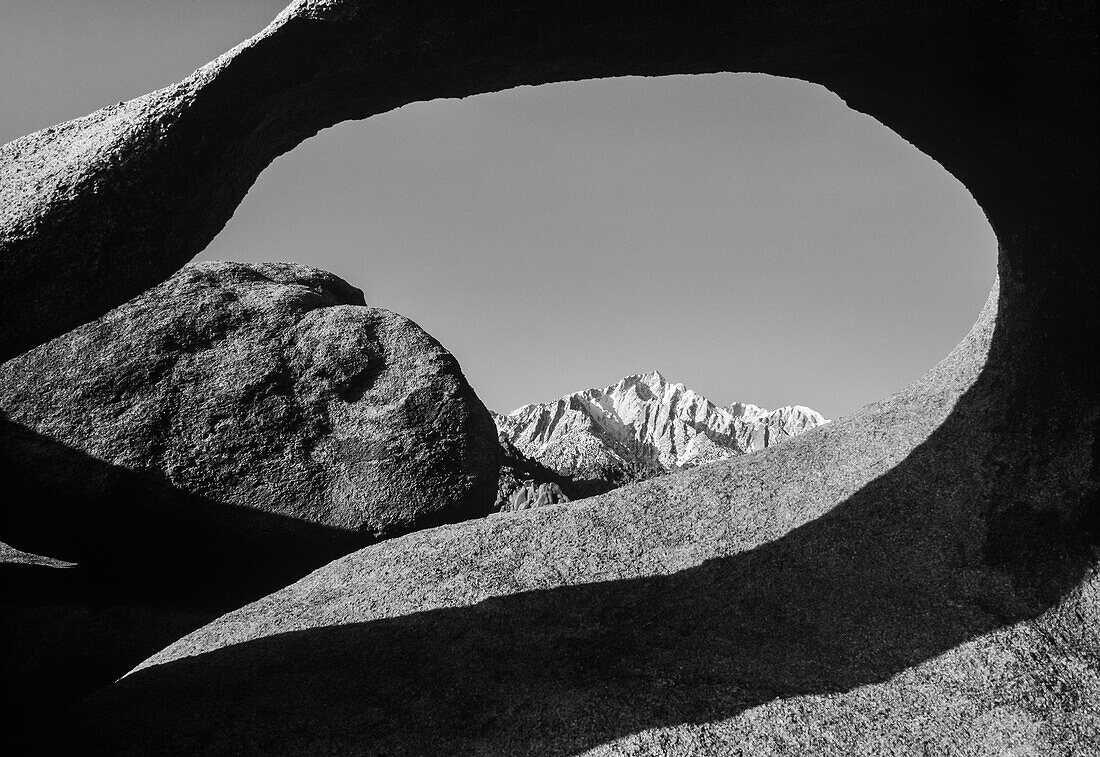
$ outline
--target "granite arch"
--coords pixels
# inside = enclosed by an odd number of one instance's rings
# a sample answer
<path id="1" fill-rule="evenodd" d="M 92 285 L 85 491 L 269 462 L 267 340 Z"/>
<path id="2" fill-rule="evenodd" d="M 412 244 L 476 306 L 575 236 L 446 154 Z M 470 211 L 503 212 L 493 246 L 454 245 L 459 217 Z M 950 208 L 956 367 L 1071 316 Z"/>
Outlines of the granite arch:
<path id="1" fill-rule="evenodd" d="M 1096 368 L 1100 272 L 1095 258 L 1098 112 L 1095 3 L 924 3 L 825 4 L 808 10 L 766 3 L 553 4 L 410 3 L 397 8 L 336 0 L 296 2 L 263 32 L 174 86 L 0 147 L 3 356 L 9 357 L 106 310 L 169 275 L 216 235 L 263 166 L 303 139 L 341 119 L 366 117 L 412 101 L 578 78 L 754 70 L 819 82 L 935 158 L 976 196 L 999 240 L 998 284 L 969 338 L 921 381 L 839 423 L 756 460 L 624 490 L 587 505 L 414 535 L 356 553 L 172 646 L 142 671 L 82 705 L 73 722 L 76 735 L 112 712 L 117 735 L 132 733 L 143 716 L 122 705 L 160 690 L 187 691 L 187 681 L 260 660 L 258 671 L 304 640 L 307 649 L 345 648 L 332 634 L 351 634 L 351 645 L 395 643 L 387 617 L 445 632 L 474 627 L 470 618 L 509 616 L 510 608 L 574 606 L 587 619 L 607 597 L 671 596 L 670 586 L 737 588 L 774 572 L 776 554 L 801 566 L 797 576 L 834 568 L 840 577 L 812 599 L 796 580 L 778 582 L 788 598 L 766 599 L 761 617 L 740 597 L 741 618 L 764 617 L 765 627 L 806 600 L 820 613 L 828 641 L 855 654 L 849 609 L 863 611 L 875 630 L 899 632 L 896 642 L 871 647 L 878 658 L 853 664 L 792 655 L 793 637 L 771 664 L 781 685 L 775 696 L 851 694 L 1013 629 L 1047 635 L 1050 651 L 1085 666 L 1074 685 L 1095 683 L 1100 410 Z M 743 703 L 715 709 L 707 702 L 682 701 L 668 712 L 654 702 L 642 715 L 587 721 L 581 738 L 542 751 L 565 754 L 672 725 L 736 721 L 767 700 L 750 692 Z M 404 565 L 385 587 L 350 590 L 332 601 L 333 623 L 280 612 L 338 576 L 372 577 L 391 564 Z M 535 554 L 525 578 L 493 561 L 470 569 L 459 551 L 488 530 L 493 540 Z M 627 635 L 624 648 L 595 641 L 590 649 L 668 674 L 676 665 L 657 665 L 653 643 L 677 630 L 665 624 L 649 639 Z M 418 573 L 407 561 L 429 553 L 470 579 L 458 588 Z M 606 623 L 624 632 L 654 620 L 651 611 L 630 603 Z M 899 631 L 893 612 L 930 622 L 933 632 Z M 629 514 L 644 526 L 618 536 L 606 523 Z M 698 603 L 683 613 L 711 626 L 720 616 Z M 496 629 L 501 645 L 528 627 L 516 620 Z M 459 681 L 493 682 L 489 671 L 453 670 Z M 734 665 L 722 696 L 729 696 L 749 673 Z M 892 555 L 850 530 L 863 522 Z M 447 720 L 455 739 L 489 739 Z M 549 622 L 551 639 L 568 640 L 570 625 Z M 456 642 L 468 652 L 499 648 L 476 639 Z M 574 660 L 565 654 L 535 658 L 540 667 Z M 629 686 L 613 686 L 605 706 L 631 693 Z M 759 518 L 737 515 L 748 501 L 760 505 Z M 856 596 L 867 591 L 882 602 L 878 612 Z M 677 532 L 687 516 L 694 520 L 691 535 Z M 620 684 L 631 671 L 609 670 Z M 607 584 L 592 597 L 581 587 Z M 762 661 L 776 650 L 757 644 Z M 575 543 L 559 536 L 578 528 Z"/>

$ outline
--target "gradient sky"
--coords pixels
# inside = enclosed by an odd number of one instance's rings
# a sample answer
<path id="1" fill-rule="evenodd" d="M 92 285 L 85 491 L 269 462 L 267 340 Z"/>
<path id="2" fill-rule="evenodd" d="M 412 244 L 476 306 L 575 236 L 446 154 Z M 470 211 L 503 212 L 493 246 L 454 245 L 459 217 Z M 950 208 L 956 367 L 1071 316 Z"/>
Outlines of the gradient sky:
<path id="1" fill-rule="evenodd" d="M 992 232 L 969 193 L 937 163 L 818 85 L 757 75 L 712 75 L 571 83 L 420 104 L 325 131 L 272 164 L 201 259 L 292 260 L 331 270 L 363 289 L 369 302 L 411 317 L 453 352 L 486 406 L 504 411 L 655 368 L 719 403 L 805 404 L 835 419 L 908 384 L 946 354 L 971 326 L 993 281 L 996 247 Z M 266 25 L 284 1 L 5 0 L 0 11 L 0 143 L 172 83 Z"/>

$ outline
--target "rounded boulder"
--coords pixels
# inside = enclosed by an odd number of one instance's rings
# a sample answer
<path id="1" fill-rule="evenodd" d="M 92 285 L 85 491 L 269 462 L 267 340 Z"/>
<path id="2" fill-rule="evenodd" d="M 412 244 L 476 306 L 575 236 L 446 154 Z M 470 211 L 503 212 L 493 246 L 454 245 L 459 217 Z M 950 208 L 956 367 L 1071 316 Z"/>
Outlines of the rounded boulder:
<path id="1" fill-rule="evenodd" d="M 0 406 L 4 413 L 4 454 L 22 475 L 14 485 L 26 505 L 7 509 L 3 538 L 22 548 L 91 565 L 148 570 L 167 564 L 185 574 L 202 564 L 276 582 L 358 546 L 423 527 L 487 514 L 493 506 L 498 468 L 496 431 L 489 414 L 466 381 L 454 357 L 412 321 L 383 309 L 364 306 L 363 293 L 332 274 L 297 264 L 208 262 L 187 266 L 169 280 L 93 321 L 0 366 Z"/>

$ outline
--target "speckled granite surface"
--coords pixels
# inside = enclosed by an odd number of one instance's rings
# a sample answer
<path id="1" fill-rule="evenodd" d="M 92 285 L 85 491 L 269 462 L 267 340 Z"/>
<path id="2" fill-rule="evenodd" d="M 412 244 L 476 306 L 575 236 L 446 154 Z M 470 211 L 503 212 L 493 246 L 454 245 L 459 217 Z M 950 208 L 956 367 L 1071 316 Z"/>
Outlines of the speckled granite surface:
<path id="1" fill-rule="evenodd" d="M 32 304 L 58 317 L 30 325 L 12 315 L 5 345 L 11 355 L 168 275 L 212 236 L 265 162 L 323 125 L 419 99 L 591 76 L 754 70 L 818 81 L 913 142 L 966 184 L 990 219 L 1000 243 L 999 286 L 968 339 L 925 378 L 892 397 L 773 450 L 610 493 L 596 499 L 419 532 L 354 553 L 201 629 L 27 738 L 28 748 L 50 753 L 289 754 L 1090 754 L 1100 749 L 1095 703 L 1100 695 L 1097 585 L 1098 457 L 1096 197 L 1097 56 L 1095 3 L 837 3 L 808 7 L 766 3 L 539 4 L 408 3 L 398 8 L 338 0 L 295 4 L 272 28 L 180 86 L 122 106 L 143 136 L 164 125 L 163 148 L 112 134 L 103 113 L 5 147 L 0 162 L 27 155 L 28 170 L 95 181 L 99 164 L 59 147 L 58 139 L 96 142 L 96 155 L 119 167 L 99 194 L 80 180 L 16 204 L 4 222 L 6 311 Z M 157 206 L 137 203 L 84 228 L 84 202 L 118 208 L 149 190 Z M 121 278 L 126 262 L 152 247 L 161 252 Z M 42 283 L 55 271 L 74 273 L 55 293 Z M 193 200 L 224 179 L 226 188 L 200 209 Z M 163 211 L 165 185 L 183 201 Z M 196 231 L 171 237 L 183 217 Z M 191 166 L 157 181 L 158 169 Z"/>

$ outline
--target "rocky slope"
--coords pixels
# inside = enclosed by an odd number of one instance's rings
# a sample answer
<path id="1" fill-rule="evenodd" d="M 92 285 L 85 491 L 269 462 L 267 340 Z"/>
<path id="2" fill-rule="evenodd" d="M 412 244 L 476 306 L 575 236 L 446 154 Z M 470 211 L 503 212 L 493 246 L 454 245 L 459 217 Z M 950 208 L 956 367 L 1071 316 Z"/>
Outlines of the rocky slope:
<path id="1" fill-rule="evenodd" d="M 627 482 L 759 450 L 775 445 L 827 422 L 819 413 L 803 406 L 788 406 L 770 412 L 755 405 L 740 403 L 721 408 L 682 384 L 669 382 L 658 371 L 626 377 L 613 386 L 572 393 L 550 403 L 525 405 L 507 415 L 492 413 L 501 438 L 524 455 L 571 479 L 584 496 L 605 492 Z"/>

